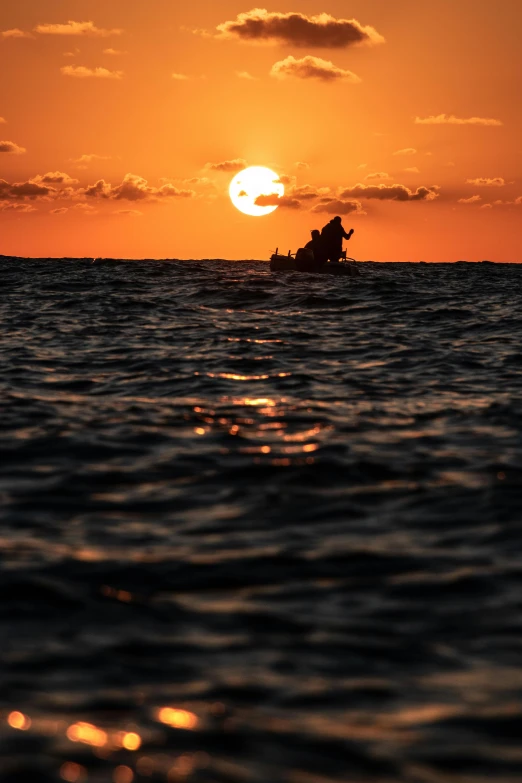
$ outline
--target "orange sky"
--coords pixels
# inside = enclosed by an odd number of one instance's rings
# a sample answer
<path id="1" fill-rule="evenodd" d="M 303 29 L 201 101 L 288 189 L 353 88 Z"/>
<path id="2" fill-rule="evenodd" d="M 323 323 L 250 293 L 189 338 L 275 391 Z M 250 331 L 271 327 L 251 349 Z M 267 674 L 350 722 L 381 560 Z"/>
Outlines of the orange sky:
<path id="1" fill-rule="evenodd" d="M 520 94 L 522 67 L 522 0 L 300 0 L 260 3 L 266 12 L 254 12 L 256 2 L 193 0 L 186 3 L 156 0 L 22 0 L 0 6 L 0 254 L 31 256 L 83 256 L 266 259 L 273 248 L 294 250 L 335 214 L 342 213 L 345 227 L 356 229 L 348 249 L 356 259 L 452 261 L 460 260 L 522 261 L 522 112 Z M 228 184 L 241 162 L 272 167 L 286 182 L 286 203 L 269 216 L 253 218 L 236 211 L 228 196 Z"/>

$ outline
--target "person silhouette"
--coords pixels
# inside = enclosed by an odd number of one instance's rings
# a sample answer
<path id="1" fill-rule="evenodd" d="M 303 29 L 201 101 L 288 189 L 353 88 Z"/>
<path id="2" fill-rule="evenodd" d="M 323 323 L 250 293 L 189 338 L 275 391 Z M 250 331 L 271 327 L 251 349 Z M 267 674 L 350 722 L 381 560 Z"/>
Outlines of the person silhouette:
<path id="1" fill-rule="evenodd" d="M 352 228 L 347 234 L 342 225 L 342 217 L 336 216 L 327 224 L 323 228 L 321 232 L 321 238 L 325 247 L 327 258 L 332 262 L 338 262 L 343 253 L 342 246 L 343 239 L 349 240 L 354 232 Z"/>
<path id="2" fill-rule="evenodd" d="M 311 231 L 312 238 L 305 246 L 306 249 L 312 250 L 314 257 L 315 265 L 319 265 L 324 263 L 327 261 L 328 257 L 327 251 L 320 231 L 316 229 Z"/>

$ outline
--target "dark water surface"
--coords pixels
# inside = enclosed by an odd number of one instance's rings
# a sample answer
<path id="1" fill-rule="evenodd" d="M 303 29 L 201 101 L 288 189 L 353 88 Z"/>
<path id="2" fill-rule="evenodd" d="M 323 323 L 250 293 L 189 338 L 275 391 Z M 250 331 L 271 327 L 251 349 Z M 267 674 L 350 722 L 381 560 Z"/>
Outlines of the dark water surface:
<path id="1" fill-rule="evenodd" d="M 522 779 L 522 266 L 479 264 L 434 265 L 364 263 L 360 279 L 270 273 L 266 263 L 18 260 L 0 259 L 1 302 L 0 577 L 0 748 L 2 781 L 200 781 L 206 783 L 327 783 L 334 781 L 440 783 Z"/>

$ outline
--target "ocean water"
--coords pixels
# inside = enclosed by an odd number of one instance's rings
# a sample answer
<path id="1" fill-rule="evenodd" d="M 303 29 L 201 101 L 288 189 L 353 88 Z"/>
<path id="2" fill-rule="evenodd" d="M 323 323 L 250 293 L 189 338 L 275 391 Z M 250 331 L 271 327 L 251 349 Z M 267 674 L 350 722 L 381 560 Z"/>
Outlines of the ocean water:
<path id="1" fill-rule="evenodd" d="M 207 783 L 400 783 L 511 782 L 522 778 L 522 265 L 363 263 L 359 279 L 270 272 L 267 263 L 212 261 L 25 260 L 0 258 L 0 427 L 0 780 L 5 781 L 181 781 Z"/>

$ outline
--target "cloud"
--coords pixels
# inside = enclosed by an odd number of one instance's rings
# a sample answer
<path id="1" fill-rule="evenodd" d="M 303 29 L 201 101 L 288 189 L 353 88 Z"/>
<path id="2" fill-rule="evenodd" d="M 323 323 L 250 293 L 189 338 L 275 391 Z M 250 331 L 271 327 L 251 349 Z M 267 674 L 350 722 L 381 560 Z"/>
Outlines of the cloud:
<path id="1" fill-rule="evenodd" d="M 430 116 L 426 118 L 415 117 L 415 124 L 430 125 L 470 125 L 493 126 L 502 126 L 503 122 L 499 120 L 491 118 L 472 117 L 467 119 L 459 118 L 453 115 L 441 114 L 437 116 Z"/>
<path id="2" fill-rule="evenodd" d="M 38 211 L 35 207 L 29 204 L 25 203 L 19 203 L 8 201 L 0 200 L 0 212 L 11 212 L 9 211 L 20 213 L 30 213 Z"/>
<path id="3" fill-rule="evenodd" d="M 50 211 L 50 214 L 57 215 L 63 215 L 67 213 L 69 208 L 65 207 L 61 207 L 61 208 L 54 209 Z"/>
<path id="4" fill-rule="evenodd" d="M 479 195 L 475 195 L 468 198 L 462 198 L 458 200 L 458 203 L 465 204 L 472 204 L 477 203 L 477 202 L 482 200 L 482 197 Z"/>
<path id="5" fill-rule="evenodd" d="M 438 197 L 438 188 L 434 186 L 430 187 L 418 187 L 414 192 L 402 184 L 385 185 L 383 184 L 370 186 L 359 183 L 353 187 L 343 189 L 340 195 L 342 199 L 352 197 L 370 199 L 403 201 L 432 201 Z"/>
<path id="6" fill-rule="evenodd" d="M 383 179 L 389 179 L 391 178 L 389 174 L 385 172 L 373 172 L 368 174 L 365 178 L 366 180 Z"/>
<path id="7" fill-rule="evenodd" d="M 349 71 L 337 67 L 333 63 L 314 56 L 308 55 L 298 60 L 291 55 L 284 60 L 276 62 L 273 66 L 270 72 L 270 76 L 282 79 L 292 77 L 303 79 L 315 78 L 320 80 L 329 82 L 341 80 L 354 84 L 360 83 L 361 79 L 355 74 Z"/>
<path id="8" fill-rule="evenodd" d="M 297 177 L 296 176 L 287 174 L 284 174 L 279 177 L 278 182 L 279 182 L 286 186 L 295 186 L 295 185 L 297 181 Z"/>
<path id="9" fill-rule="evenodd" d="M 171 77 L 173 80 L 180 81 L 185 81 L 189 80 L 189 76 L 186 75 L 181 73 L 172 73 Z"/>
<path id="10" fill-rule="evenodd" d="M 310 202 L 321 198 L 327 201 L 331 201 L 330 188 L 324 187 L 318 187 L 308 184 L 300 186 L 295 186 L 296 178 L 291 175 L 284 175 L 279 178 L 279 181 L 288 186 L 285 195 L 280 197 L 277 193 L 267 195 L 263 194 L 256 199 L 255 203 L 260 206 L 276 206 L 293 209 L 298 209 Z"/>
<path id="11" fill-rule="evenodd" d="M 0 37 L 6 39 L 15 39 L 30 38 L 34 37 L 29 33 L 16 28 L 0 32 Z"/>
<path id="12" fill-rule="evenodd" d="M 420 172 L 421 171 L 417 168 L 419 167 L 408 167 L 402 170 L 405 172 L 419 174 Z"/>
<path id="13" fill-rule="evenodd" d="M 0 153 L 16 154 L 17 155 L 26 153 L 26 149 L 22 147 L 11 141 L 0 141 Z"/>
<path id="14" fill-rule="evenodd" d="M 485 208 L 489 209 L 498 206 L 522 206 L 522 196 L 521 196 L 512 201 L 495 200 L 493 203 L 484 204 L 481 208 Z"/>
<path id="15" fill-rule="evenodd" d="M 70 186 L 79 184 L 79 180 L 71 178 L 68 174 L 57 171 L 55 172 L 49 172 L 43 175 L 38 175 L 32 178 L 30 182 L 45 185 L 65 185 Z"/>
<path id="16" fill-rule="evenodd" d="M 357 200 L 325 199 L 312 208 L 311 212 L 316 213 L 322 213 L 338 215 L 344 215 L 353 214 L 364 215 L 366 214 L 362 208 L 361 203 Z"/>
<path id="17" fill-rule="evenodd" d="M 126 54 L 126 52 L 118 50 L 111 48 L 107 48 L 103 50 L 103 54 L 109 55 L 112 56 L 120 56 Z"/>
<path id="18" fill-rule="evenodd" d="M 248 72 L 246 71 L 236 71 L 235 73 L 238 78 L 253 81 L 251 80 L 256 80 L 256 77 L 255 77 Z"/>
<path id="19" fill-rule="evenodd" d="M 298 161 L 295 163 L 295 167 L 300 170 L 303 170 L 311 168 L 310 167 L 308 163 L 300 161 Z"/>
<path id="20" fill-rule="evenodd" d="M 86 169 L 91 162 L 98 160 L 103 161 L 112 159 L 110 156 L 105 156 L 94 154 L 84 154 L 77 158 L 69 161 L 75 164 L 76 168 L 81 169 Z"/>
<path id="21" fill-rule="evenodd" d="M 504 178 L 500 177 L 493 178 L 485 178 L 467 179 L 466 183 L 476 186 L 485 187 L 502 187 L 506 185 Z"/>
<path id="22" fill-rule="evenodd" d="M 0 118 L 0 124 L 6 124 L 6 122 L 5 118 L 1 117 Z"/>
<path id="23" fill-rule="evenodd" d="M 65 24 L 43 24 L 39 25 L 35 28 L 35 32 L 46 35 L 58 35 L 106 37 L 114 35 L 121 35 L 122 29 L 114 29 L 110 30 L 97 28 L 92 21 L 81 22 L 69 21 Z"/>
<path id="24" fill-rule="evenodd" d="M 97 67 L 92 69 L 84 66 L 64 66 L 60 70 L 63 75 L 82 79 L 91 78 L 121 80 L 124 74 L 122 71 L 109 71 L 108 69 L 101 67 Z"/>
<path id="25" fill-rule="evenodd" d="M 98 214 L 98 211 L 94 207 L 89 204 L 83 203 L 78 203 L 72 208 L 79 214 L 89 217 L 93 216 Z"/>
<path id="26" fill-rule="evenodd" d="M 417 154 L 417 150 L 413 148 L 405 148 L 396 151 L 392 154 L 395 156 L 409 156 Z"/>
<path id="27" fill-rule="evenodd" d="M 183 184 L 188 185 L 195 187 L 208 188 L 215 188 L 215 182 L 207 177 L 190 177 L 192 178 L 183 179 L 182 182 Z M 170 184 L 171 180 L 167 178 L 162 178 L 161 181 Z"/>
<path id="28" fill-rule="evenodd" d="M 228 160 L 216 163 L 207 163 L 205 166 L 206 169 L 221 172 L 229 172 L 229 173 L 241 171 L 243 169 L 247 166 L 247 161 L 243 159 L 235 159 L 231 160 Z"/>
<path id="29" fill-rule="evenodd" d="M 45 197 L 54 192 L 54 188 L 31 181 L 20 183 L 15 183 L 11 184 L 4 180 L 0 179 L 0 199 L 17 201 L 15 200 L 35 199 L 39 197 Z"/>
<path id="30" fill-rule="evenodd" d="M 80 53 L 80 49 L 77 48 L 73 51 L 64 52 L 63 55 L 65 57 L 75 57 Z"/>
<path id="31" fill-rule="evenodd" d="M 118 210 L 113 213 L 115 215 L 119 215 L 135 217 L 139 217 L 144 216 L 142 212 L 138 210 L 128 209 L 130 210 Z"/>
<path id="32" fill-rule="evenodd" d="M 280 196 L 276 193 L 273 194 L 261 195 L 256 198 L 254 203 L 258 206 L 275 206 L 284 208 L 297 209 L 301 209 L 301 202 L 297 199 L 287 196 Z"/>
<path id="33" fill-rule="evenodd" d="M 128 173 L 124 178 L 121 184 L 114 187 L 109 183 L 102 179 L 98 180 L 94 185 L 89 186 L 80 192 L 88 198 L 94 198 L 116 200 L 141 201 L 144 200 L 155 201 L 164 198 L 191 198 L 195 196 L 194 190 L 180 189 L 171 184 L 165 184 L 158 188 L 149 186 L 147 180 L 137 175 Z"/>
<path id="34" fill-rule="evenodd" d="M 217 27 L 219 38 L 234 38 L 249 42 L 266 42 L 296 46 L 296 47 L 343 48 L 359 44 L 378 44 L 384 42 L 384 38 L 373 28 L 368 26 L 364 27 L 357 20 L 337 19 L 325 13 L 310 17 L 300 13 L 289 13 L 269 12 L 265 9 L 257 8 L 250 11 L 238 14 L 236 20 L 224 22 Z"/>

